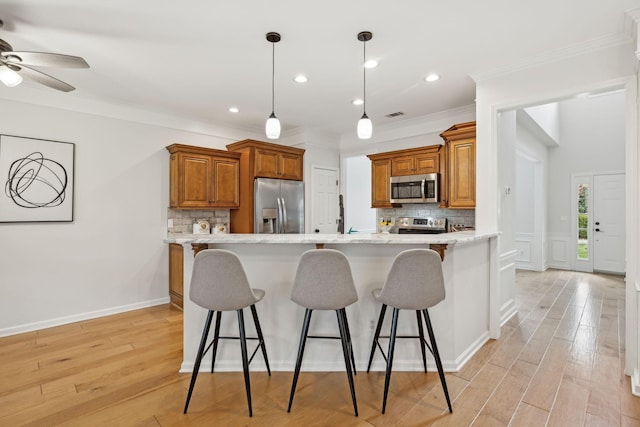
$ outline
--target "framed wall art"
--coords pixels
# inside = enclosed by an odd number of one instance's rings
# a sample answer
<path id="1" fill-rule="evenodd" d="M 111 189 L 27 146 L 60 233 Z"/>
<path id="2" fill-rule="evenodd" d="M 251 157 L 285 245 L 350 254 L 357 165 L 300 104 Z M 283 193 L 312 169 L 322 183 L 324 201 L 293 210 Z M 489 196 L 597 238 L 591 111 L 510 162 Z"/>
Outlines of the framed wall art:
<path id="1" fill-rule="evenodd" d="M 75 144 L 55 141 L 7 135 L 0 135 L 0 180 L 2 187 L 0 194 L 0 222 L 73 222 L 74 190 L 74 166 Z"/>

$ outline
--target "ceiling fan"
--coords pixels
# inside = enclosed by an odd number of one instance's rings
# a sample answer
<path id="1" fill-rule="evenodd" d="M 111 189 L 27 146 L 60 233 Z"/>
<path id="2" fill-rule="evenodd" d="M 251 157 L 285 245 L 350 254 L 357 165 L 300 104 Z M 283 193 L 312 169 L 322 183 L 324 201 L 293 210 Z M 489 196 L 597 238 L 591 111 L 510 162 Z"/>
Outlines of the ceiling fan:
<path id="1" fill-rule="evenodd" d="M 11 45 L 0 38 L 0 81 L 8 87 L 16 86 L 22 82 L 23 76 L 44 85 L 57 90 L 68 92 L 75 90 L 74 87 L 60 80 L 31 67 L 89 68 L 89 64 L 81 57 L 60 54 L 37 52 L 32 52 L 14 51 Z M 0 19 L 0 29 L 3 25 L 3 21 Z"/>

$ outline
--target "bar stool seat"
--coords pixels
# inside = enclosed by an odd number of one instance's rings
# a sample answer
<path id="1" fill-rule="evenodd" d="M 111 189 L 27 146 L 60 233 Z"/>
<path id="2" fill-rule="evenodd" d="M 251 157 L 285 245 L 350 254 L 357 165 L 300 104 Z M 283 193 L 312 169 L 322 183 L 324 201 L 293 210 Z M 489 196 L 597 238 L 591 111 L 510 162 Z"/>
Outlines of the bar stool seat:
<path id="1" fill-rule="evenodd" d="M 188 408 L 203 356 L 212 348 L 212 361 L 211 370 L 213 374 L 218 343 L 220 339 L 239 339 L 240 343 L 249 416 L 252 417 L 252 411 L 249 366 L 259 348 L 261 349 L 269 376 L 271 375 L 266 348 L 255 304 L 265 296 L 265 290 L 251 288 L 239 258 L 233 252 L 219 249 L 208 249 L 200 252 L 195 256 L 189 296 L 194 303 L 208 310 L 198 351 L 183 412 L 187 413 Z M 219 336 L 222 311 L 236 311 L 238 320 L 239 336 Z M 245 307 L 250 307 L 258 337 L 246 337 L 243 311 Z M 259 341 L 250 358 L 247 354 L 246 339 L 254 339 Z M 216 319 L 214 337 L 208 346 L 207 342 L 214 312 Z"/>
<path id="2" fill-rule="evenodd" d="M 349 263 L 347 259 L 343 253 L 332 249 L 315 249 L 304 252 L 298 264 L 291 296 L 291 300 L 306 309 L 303 323 L 298 352 L 287 412 L 291 410 L 307 338 L 334 338 L 308 335 L 311 317 L 313 310 L 335 310 L 337 318 L 346 369 L 355 415 L 358 416 L 358 412 L 353 377 L 355 370 L 355 363 L 345 307 L 356 302 L 358 298 Z"/>
<path id="3" fill-rule="evenodd" d="M 429 349 L 435 360 L 450 414 L 452 409 L 442 365 L 435 337 L 427 309 L 437 304 L 445 298 L 444 280 L 442 270 L 441 259 L 438 253 L 430 249 L 410 249 L 399 253 L 394 260 L 383 287 L 372 291 L 373 297 L 382 304 L 369 358 L 367 372 L 370 371 L 376 348 L 379 348 L 386 361 L 386 366 L 382 413 L 385 414 L 390 379 L 391 375 L 396 338 L 419 338 L 424 368 L 427 373 L 425 346 Z M 418 328 L 418 336 L 397 336 L 398 313 L 400 309 L 415 310 Z M 390 336 L 381 336 L 380 333 L 387 306 L 393 307 L 393 313 Z M 386 356 L 379 342 L 379 338 L 389 338 L 389 346 Z M 424 318 L 431 345 L 427 344 L 424 335 L 421 314 Z"/>

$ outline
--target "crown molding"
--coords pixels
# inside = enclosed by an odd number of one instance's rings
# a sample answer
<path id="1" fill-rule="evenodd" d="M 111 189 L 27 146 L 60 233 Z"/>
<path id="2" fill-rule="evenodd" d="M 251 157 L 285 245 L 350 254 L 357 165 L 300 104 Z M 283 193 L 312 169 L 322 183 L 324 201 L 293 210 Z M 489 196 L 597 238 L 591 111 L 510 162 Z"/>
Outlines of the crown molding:
<path id="1" fill-rule="evenodd" d="M 487 80 L 505 76 L 520 71 L 532 68 L 565 59 L 625 44 L 633 41 L 632 28 L 626 28 L 624 33 L 605 36 L 576 44 L 565 48 L 556 49 L 537 56 L 532 57 L 505 67 L 487 71 L 474 73 L 469 76 L 477 83 Z"/>

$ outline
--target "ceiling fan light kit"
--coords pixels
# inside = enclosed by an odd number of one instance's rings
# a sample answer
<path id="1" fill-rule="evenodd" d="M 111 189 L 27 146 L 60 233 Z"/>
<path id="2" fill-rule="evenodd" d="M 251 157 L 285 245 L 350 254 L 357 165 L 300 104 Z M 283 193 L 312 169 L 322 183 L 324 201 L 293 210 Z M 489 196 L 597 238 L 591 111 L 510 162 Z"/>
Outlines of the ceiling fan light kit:
<path id="1" fill-rule="evenodd" d="M 278 139 L 281 131 L 281 126 L 279 121 L 274 112 L 275 94 L 274 84 L 275 78 L 275 43 L 278 43 L 281 39 L 280 33 L 274 32 L 270 32 L 266 34 L 266 40 L 272 44 L 272 111 L 266 122 L 265 131 L 267 138 L 272 139 Z"/>
<path id="2" fill-rule="evenodd" d="M 0 66 L 0 80 L 5 86 L 10 87 L 14 87 L 20 84 L 23 80 L 21 76 L 15 71 L 10 68 L 6 65 L 2 65 L 4 66 Z"/>
<path id="3" fill-rule="evenodd" d="M 13 51 L 13 47 L 7 42 L 0 38 L 0 81 L 9 87 L 14 87 L 22 82 L 23 76 L 54 89 L 66 92 L 74 90 L 74 87 L 62 81 L 31 67 L 86 68 L 90 67 L 83 58 L 75 56 L 50 53 Z M 0 19 L 0 29 L 3 25 L 3 21 Z"/>
<path id="4" fill-rule="evenodd" d="M 363 114 L 357 125 L 357 135 L 359 139 L 370 139 L 372 136 L 372 123 L 366 113 L 366 65 L 366 42 L 372 39 L 372 33 L 368 31 L 361 31 L 357 36 L 358 40 L 363 42 Z"/>

